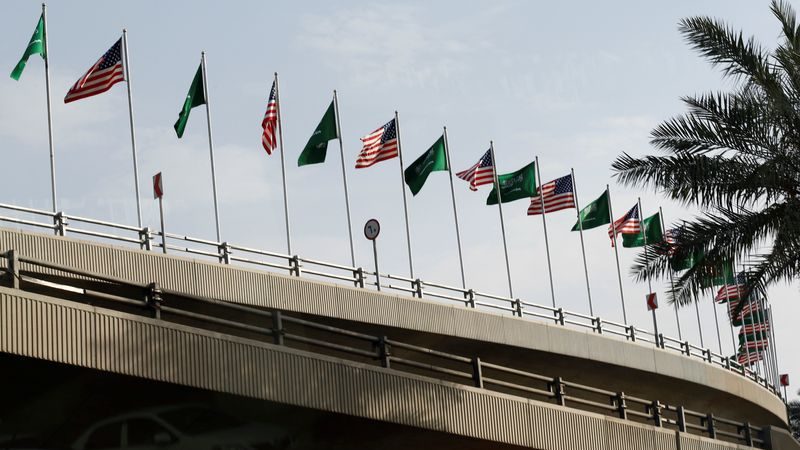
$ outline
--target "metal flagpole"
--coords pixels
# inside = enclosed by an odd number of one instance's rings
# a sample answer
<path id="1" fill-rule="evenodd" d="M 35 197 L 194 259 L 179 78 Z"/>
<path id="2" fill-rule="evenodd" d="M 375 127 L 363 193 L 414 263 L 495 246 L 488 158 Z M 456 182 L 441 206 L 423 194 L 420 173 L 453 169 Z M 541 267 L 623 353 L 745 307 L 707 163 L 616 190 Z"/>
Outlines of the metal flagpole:
<path id="1" fill-rule="evenodd" d="M 164 212 L 163 205 L 163 199 L 159 196 L 159 204 L 160 220 L 162 239 L 162 249 L 164 254 L 166 254 L 167 250 L 165 230 Z"/>
<path id="2" fill-rule="evenodd" d="M 539 167 L 538 156 L 536 156 L 535 161 L 536 175 L 538 179 L 538 187 L 540 202 L 542 210 L 542 214 L 541 214 L 545 239 L 546 252 L 548 271 L 551 294 L 552 305 L 554 309 L 556 305 L 554 291 L 554 287 L 550 255 L 548 235 L 545 216 L 546 214 L 542 190 L 542 181 Z"/>
<path id="3" fill-rule="evenodd" d="M 50 83 L 48 37 L 46 13 L 46 5 L 42 2 L 43 33 L 44 37 L 43 42 L 45 54 L 44 61 L 46 85 L 46 93 L 48 124 L 49 151 L 51 183 L 52 203 L 53 213 L 57 212 L 56 178 L 55 171 L 55 166 L 54 149 L 51 100 Z"/>
<path id="4" fill-rule="evenodd" d="M 207 116 L 207 123 L 209 144 L 211 168 L 214 206 L 216 230 L 216 237 L 218 242 L 221 242 L 221 236 L 217 193 L 215 169 L 213 145 L 211 120 L 210 105 L 208 90 L 206 67 L 206 58 L 204 50 L 201 54 L 201 68 L 204 94 Z"/>
<path id="5" fill-rule="evenodd" d="M 340 149 L 341 162 L 346 209 L 351 260 L 351 265 L 355 268 L 356 264 L 355 259 L 351 218 L 350 206 L 348 188 L 345 164 L 345 157 L 343 149 L 343 143 L 339 117 L 338 98 L 336 90 L 333 90 L 333 96 L 337 133 Z"/>
<path id="6" fill-rule="evenodd" d="M 676 321 L 679 340 L 683 341 L 678 310 L 678 304 L 676 301 L 674 304 L 674 309 Z M 662 235 L 666 235 L 665 221 L 662 208 L 660 205 L 659 211 L 661 226 Z M 668 267 L 671 291 L 674 291 L 674 281 L 672 268 Z"/>
<path id="7" fill-rule="evenodd" d="M 644 219 L 643 209 L 641 205 L 641 199 L 640 196 L 637 200 L 639 213 L 640 227 L 640 232 L 643 238 L 645 259 L 645 267 L 649 266 L 649 256 L 647 238 Z M 656 307 L 651 309 L 654 327 L 654 341 L 657 347 L 660 347 L 659 340 L 658 321 L 657 323 Z M 651 278 L 648 276 L 647 278 L 649 294 L 653 294 Z"/>
<path id="8" fill-rule="evenodd" d="M 124 63 L 125 77 L 127 88 L 127 95 L 128 99 L 132 149 L 136 199 L 138 226 L 142 228 L 142 218 L 140 192 L 139 186 L 138 167 L 133 110 L 132 105 L 132 90 L 130 74 L 128 50 L 127 30 L 123 28 L 123 45 Z"/>
<path id="9" fill-rule="evenodd" d="M 715 298 L 712 297 L 712 305 L 714 313 L 715 322 L 718 340 L 720 355 L 723 353 L 722 346 L 720 330 L 716 302 Z M 723 286 L 724 289 L 726 289 L 726 295 L 727 293 L 727 286 Z"/>
<path id="10" fill-rule="evenodd" d="M 699 335 L 701 346 L 701 347 L 705 348 L 700 316 L 697 296 L 695 293 L 694 297 L 694 301 L 696 312 L 698 327 L 699 331 Z"/>
<path id="11" fill-rule="evenodd" d="M 283 141 L 282 125 L 281 106 L 279 85 L 277 72 L 275 72 L 274 77 L 276 100 L 277 118 L 277 122 L 279 137 L 280 152 L 282 180 L 285 220 L 287 244 L 287 250 L 289 255 L 292 255 L 292 250 L 290 229 L 289 206 L 286 174 L 285 155 Z"/>
<path id="12" fill-rule="evenodd" d="M 502 207 L 502 199 L 500 190 L 499 179 L 497 172 L 497 159 L 496 161 L 493 145 L 493 141 L 490 141 L 490 149 L 493 166 L 494 186 L 497 193 L 498 206 L 499 210 L 501 226 L 501 231 L 503 242 L 509 289 L 509 295 L 512 299 L 514 297 L 513 292 L 512 282 L 508 252 Z"/>
<path id="13" fill-rule="evenodd" d="M 730 313 L 731 312 L 730 307 L 730 303 L 731 299 L 727 288 L 726 287 L 725 292 L 726 306 L 728 311 L 728 315 L 731 333 L 732 344 L 734 353 L 737 353 L 737 348 L 734 330 L 733 327 L 733 319 Z M 736 283 L 737 291 L 737 298 L 741 299 L 741 294 L 740 289 L 738 284 L 738 280 L 734 277 L 734 282 Z"/>
<path id="14" fill-rule="evenodd" d="M 588 269 L 585 250 L 583 232 L 582 222 L 580 214 L 580 209 L 577 188 L 577 184 L 575 179 L 574 168 L 571 168 L 571 173 L 572 185 L 575 201 L 576 213 L 578 221 L 580 241 L 585 275 L 587 292 L 589 304 L 590 315 L 594 317 L 591 292 L 589 280 Z"/>
<path id="15" fill-rule="evenodd" d="M 466 289 L 464 265 L 463 258 L 458 217 L 454 188 L 452 168 L 451 158 L 450 156 L 448 139 L 446 127 L 443 127 L 443 133 L 445 150 L 450 184 L 455 226 L 458 250 L 460 269 L 462 285 L 462 289 Z"/>
<path id="16" fill-rule="evenodd" d="M 617 269 L 620 294 L 623 316 L 623 323 L 627 326 L 627 319 L 623 288 L 620 264 L 618 250 L 616 243 L 616 239 L 617 235 L 614 217 L 611 202 L 611 198 L 609 185 L 607 183 L 607 187 L 606 191 L 608 195 L 608 206 L 611 224 L 612 228 L 615 256 Z"/>
<path id="17" fill-rule="evenodd" d="M 410 239 L 410 233 L 409 216 L 407 203 L 406 188 L 404 174 L 404 170 L 402 154 L 400 131 L 398 112 L 395 110 L 395 123 L 397 138 L 397 142 L 399 162 L 400 175 L 402 196 L 403 200 L 405 224 L 407 243 L 410 276 L 413 280 L 414 276 L 412 249 Z"/>
<path id="18" fill-rule="evenodd" d="M 771 337 L 772 345 L 772 352 L 773 364 L 777 375 L 780 376 L 779 363 L 777 351 L 777 344 L 775 336 L 774 327 L 773 317 L 772 312 L 772 307 L 770 306 L 767 312 L 767 316 L 769 320 L 769 333 Z M 788 402 L 788 400 L 784 389 L 784 400 Z"/>

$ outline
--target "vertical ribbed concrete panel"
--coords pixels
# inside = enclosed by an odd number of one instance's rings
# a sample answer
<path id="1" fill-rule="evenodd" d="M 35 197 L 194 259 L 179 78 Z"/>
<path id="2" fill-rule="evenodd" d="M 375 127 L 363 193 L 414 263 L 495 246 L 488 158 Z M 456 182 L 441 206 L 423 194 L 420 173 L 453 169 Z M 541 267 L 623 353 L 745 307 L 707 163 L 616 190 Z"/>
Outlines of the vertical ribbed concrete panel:
<path id="1" fill-rule="evenodd" d="M 715 440 L 695 436 L 686 434 L 680 434 L 679 438 L 680 440 L 680 450 L 746 450 L 752 448 L 745 445 L 741 445 Z"/>

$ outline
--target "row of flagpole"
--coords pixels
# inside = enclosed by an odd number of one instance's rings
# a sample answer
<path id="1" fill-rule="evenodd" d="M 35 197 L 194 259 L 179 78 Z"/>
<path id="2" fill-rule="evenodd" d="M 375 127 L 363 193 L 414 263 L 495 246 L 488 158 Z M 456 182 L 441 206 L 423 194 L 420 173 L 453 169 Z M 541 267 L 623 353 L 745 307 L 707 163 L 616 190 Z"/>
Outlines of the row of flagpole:
<path id="1" fill-rule="evenodd" d="M 58 211 L 52 112 L 46 7 L 43 3 L 40 22 L 41 32 L 38 27 L 20 64 L 24 65 L 36 45 L 41 45 L 40 53 L 44 60 L 46 84 L 52 201 L 53 212 Z M 127 30 L 123 30 L 121 43 L 123 78 L 126 82 L 138 224 L 142 227 L 142 218 L 132 89 Z M 218 242 L 222 241 L 214 152 L 214 146 L 207 76 L 206 54 L 202 51 L 199 72 L 202 88 L 202 102 L 206 107 L 207 130 L 211 170 L 216 235 Z M 280 152 L 287 249 L 291 255 L 292 248 L 289 206 L 278 77 L 276 72 L 274 78 L 275 101 Z M 514 297 L 503 209 L 503 197 L 494 146 L 491 140 L 489 149 L 492 167 L 492 183 L 496 192 L 510 298 Z M 356 266 L 344 148 L 342 137 L 337 94 L 334 90 L 332 106 L 334 110 L 336 134 L 340 151 L 351 260 L 352 266 Z M 399 122 L 399 115 L 395 110 L 394 123 L 396 136 L 397 156 L 399 161 L 410 278 L 415 276 L 413 261 L 409 215 Z M 462 288 L 466 288 L 464 261 L 447 131 L 446 126 L 443 130 L 444 149 L 450 185 Z M 545 199 L 538 156 L 534 162 L 536 184 L 541 209 L 551 301 L 554 308 L 557 304 L 554 286 L 547 226 Z M 590 313 L 594 316 L 594 309 L 584 242 L 582 212 L 578 199 L 574 170 L 570 171 L 570 179 L 574 198 L 588 300 Z M 616 243 L 617 231 L 610 199 L 610 189 L 606 184 L 606 194 L 608 198 L 608 211 L 619 284 L 620 297 L 624 324 L 628 323 L 618 247 Z M 648 248 L 646 231 L 641 219 L 642 210 L 640 198 L 637 202 L 641 234 L 644 241 L 645 262 L 648 260 Z M 715 303 L 714 313 L 719 347 L 722 352 L 719 324 Z M 772 374 L 776 371 L 767 367 L 772 361 L 762 360 L 762 368 L 765 374 Z M 191 97 L 199 93 L 191 90 L 187 99 L 190 109 L 195 106 Z M 701 342 L 703 338 L 699 309 L 696 309 Z M 664 232 L 663 213 L 659 207 L 660 230 Z M 680 339 L 682 334 L 676 305 L 675 314 Z M 655 311 L 653 308 L 654 331 L 658 336 L 658 326 Z M 180 120 L 188 119 L 188 111 L 185 106 Z M 652 282 L 648 277 L 648 292 L 653 295 Z M 41 35 L 40 44 L 36 42 L 37 32 Z M 747 333 L 745 333 L 745 349 L 749 352 L 747 344 Z M 731 326 L 734 348 L 736 343 Z M 670 270 L 670 283 L 674 285 Z M 94 67 L 84 77 L 89 77 Z M 102 58 L 95 66 L 103 62 Z M 182 129 L 177 135 L 182 136 Z"/>

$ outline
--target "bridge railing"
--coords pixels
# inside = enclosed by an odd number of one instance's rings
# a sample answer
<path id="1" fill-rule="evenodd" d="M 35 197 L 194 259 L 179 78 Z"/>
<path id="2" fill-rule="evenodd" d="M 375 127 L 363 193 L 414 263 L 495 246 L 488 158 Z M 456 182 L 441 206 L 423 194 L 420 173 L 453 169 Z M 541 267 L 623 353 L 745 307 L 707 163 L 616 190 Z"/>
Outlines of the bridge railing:
<path id="1" fill-rule="evenodd" d="M 340 282 L 356 287 L 403 293 L 419 298 L 427 298 L 462 304 L 466 307 L 503 312 L 518 317 L 544 321 L 558 325 L 589 330 L 599 334 L 609 334 L 634 342 L 645 342 L 665 350 L 678 352 L 688 357 L 700 359 L 748 377 L 780 398 L 781 391 L 765 377 L 726 356 L 717 354 L 706 348 L 660 334 L 656 335 L 645 329 L 579 313 L 535 303 L 517 298 L 510 298 L 470 289 L 385 273 L 378 274 L 362 267 L 354 267 L 233 244 L 156 231 L 148 227 L 137 227 L 77 216 L 0 203 L 0 221 L 37 229 L 47 229 L 59 236 L 75 234 L 133 246 L 149 251 L 176 252 L 200 257 L 223 263 L 260 268 L 312 279 Z"/>
<path id="2" fill-rule="evenodd" d="M 659 400 L 644 399 L 621 391 L 614 391 L 489 362 L 480 357 L 454 354 L 401 341 L 385 336 L 372 335 L 289 315 L 277 310 L 270 311 L 176 291 L 161 289 L 157 283 L 143 284 L 134 283 L 111 276 L 95 274 L 70 267 L 26 257 L 13 250 L 0 256 L 7 259 L 6 269 L 15 288 L 37 292 L 52 290 L 69 292 L 62 298 L 104 307 L 119 307 L 127 311 L 158 319 L 248 338 L 326 355 L 333 355 L 355 361 L 449 381 L 474 387 L 523 397 L 683 432 L 763 448 L 765 444 L 763 428 L 670 404 Z M 76 276 L 72 285 L 69 278 L 55 282 L 38 278 L 31 266 L 68 273 Z M 187 300 L 213 309 L 205 309 L 190 304 Z M 23 272 L 20 264 L 30 265 Z M 87 279 L 98 283 L 87 285 Z"/>

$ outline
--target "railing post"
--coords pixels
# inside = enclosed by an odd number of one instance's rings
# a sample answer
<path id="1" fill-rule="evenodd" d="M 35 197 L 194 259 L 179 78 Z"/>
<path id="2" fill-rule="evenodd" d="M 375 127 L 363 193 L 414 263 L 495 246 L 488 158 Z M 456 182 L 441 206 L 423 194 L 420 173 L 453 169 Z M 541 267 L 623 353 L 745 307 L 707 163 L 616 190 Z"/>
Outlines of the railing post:
<path id="1" fill-rule="evenodd" d="M 473 381 L 475 387 L 482 388 L 484 387 L 483 383 L 482 372 L 481 361 L 479 357 L 472 358 Z"/>
<path id="2" fill-rule="evenodd" d="M 687 430 L 686 426 L 685 411 L 685 407 L 683 406 L 679 406 L 678 405 L 676 415 L 677 413 L 677 422 L 679 429 L 680 432 L 686 432 Z"/>
<path id="3" fill-rule="evenodd" d="M 602 324 L 602 319 L 598 316 L 593 319 L 594 329 L 598 334 L 602 334 L 603 333 Z"/>
<path id="4" fill-rule="evenodd" d="M 66 230 L 68 224 L 67 219 L 63 212 L 56 212 L 53 217 L 55 234 L 61 236 L 65 236 Z"/>
<path id="5" fill-rule="evenodd" d="M 712 354 L 711 350 L 707 348 L 708 349 L 705 349 L 704 353 L 708 362 L 712 362 Z"/>
<path id="6" fill-rule="evenodd" d="M 423 298 L 422 286 L 422 282 L 420 279 L 416 279 L 416 280 L 412 282 L 412 287 L 414 291 L 414 295 L 418 297 L 419 298 Z"/>
<path id="7" fill-rule="evenodd" d="M 378 357 L 381 362 L 381 366 L 385 368 L 391 368 L 390 358 L 391 360 L 391 348 L 387 341 L 389 339 L 385 336 L 380 336 L 377 341 L 378 351 Z"/>
<path id="8" fill-rule="evenodd" d="M 657 336 L 657 346 L 662 349 L 666 348 L 665 347 L 665 342 L 663 333 L 659 333 Z"/>
<path id="9" fill-rule="evenodd" d="M 152 251 L 152 235 L 150 227 L 144 227 L 139 231 L 140 247 L 141 248 L 147 251 Z"/>
<path id="10" fill-rule="evenodd" d="M 273 340 L 274 344 L 279 345 L 284 345 L 284 339 L 285 331 L 283 327 L 282 316 L 281 311 L 277 310 L 272 310 L 272 332 Z"/>
<path id="11" fill-rule="evenodd" d="M 465 305 L 472 308 L 475 308 L 475 294 L 473 289 L 469 289 L 465 294 Z"/>
<path id="12" fill-rule="evenodd" d="M 706 416 L 706 422 L 707 432 L 708 434 L 711 439 L 716 439 L 717 435 L 715 425 L 714 415 L 710 413 L 709 412 Z"/>
<path id="13" fill-rule="evenodd" d="M 364 288 L 364 273 L 363 268 L 359 267 L 353 271 L 355 287 L 362 288 Z"/>
<path id="14" fill-rule="evenodd" d="M 559 308 L 555 311 L 556 315 L 556 323 L 562 325 L 562 326 L 565 324 L 564 319 L 564 315 L 563 308 Z"/>
<path id="15" fill-rule="evenodd" d="M 618 392 L 615 397 L 616 401 L 617 411 L 619 418 L 622 419 L 627 420 L 627 407 L 626 398 L 624 392 Z"/>
<path id="16" fill-rule="evenodd" d="M 690 345 L 688 341 L 684 341 L 684 342 L 682 345 L 683 348 L 685 348 L 685 353 L 687 356 L 691 356 L 691 349 Z"/>
<path id="17" fill-rule="evenodd" d="M 652 418 L 654 422 L 654 426 L 661 427 L 662 425 L 662 404 L 657 400 L 653 400 L 650 406 Z"/>
<path id="18" fill-rule="evenodd" d="M 555 377 L 551 383 L 552 391 L 554 394 L 557 404 L 561 406 L 565 406 L 566 402 L 564 386 L 563 379 L 560 377 Z"/>
<path id="19" fill-rule="evenodd" d="M 219 263 L 230 264 L 230 256 L 231 252 L 229 244 L 227 242 L 223 242 L 218 245 L 219 259 Z"/>
<path id="20" fill-rule="evenodd" d="M 19 264 L 18 253 L 13 249 L 8 251 L 6 255 L 8 260 L 8 271 L 11 276 L 12 282 L 12 288 L 16 289 L 20 289 Z"/>
<path id="21" fill-rule="evenodd" d="M 296 255 L 291 257 L 289 261 L 290 265 L 289 274 L 295 276 L 300 277 L 301 273 L 301 266 L 299 258 L 300 257 Z"/>
<path id="22" fill-rule="evenodd" d="M 512 303 L 512 308 L 514 309 L 513 314 L 518 316 L 519 317 L 523 317 L 522 307 L 521 300 L 519 299 L 515 299 Z"/>
<path id="23" fill-rule="evenodd" d="M 153 309 L 154 314 L 154 318 L 159 319 L 161 318 L 161 306 L 163 303 L 162 290 L 157 282 L 153 282 L 148 285 L 148 290 L 147 294 L 146 299 L 147 306 Z"/>
<path id="24" fill-rule="evenodd" d="M 749 422 L 745 422 L 740 428 L 744 433 L 744 437 L 745 443 L 749 446 L 753 447 L 753 441 L 752 430 L 751 426 Z"/>
<path id="25" fill-rule="evenodd" d="M 628 335 L 630 339 L 632 342 L 636 342 L 636 338 L 635 327 L 632 325 L 630 325 L 627 329 L 627 330 L 629 333 Z"/>

